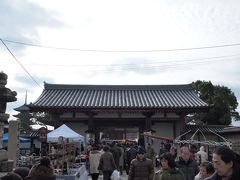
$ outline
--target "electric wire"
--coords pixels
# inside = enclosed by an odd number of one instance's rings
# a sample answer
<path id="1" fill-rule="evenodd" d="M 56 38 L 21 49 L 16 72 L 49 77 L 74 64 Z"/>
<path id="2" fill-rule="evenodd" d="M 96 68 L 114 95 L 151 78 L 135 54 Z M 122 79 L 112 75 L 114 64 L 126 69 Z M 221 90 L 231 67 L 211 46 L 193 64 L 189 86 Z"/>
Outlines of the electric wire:
<path id="1" fill-rule="evenodd" d="M 140 50 L 110 50 L 92 49 L 87 49 L 71 48 L 67 48 L 51 46 L 47 46 L 35 44 L 27 43 L 16 41 L 5 39 L 0 38 L 1 40 L 2 41 L 3 41 L 16 44 L 20 44 L 26 46 L 30 46 L 44 48 L 54 49 L 58 50 L 75 51 L 90 52 L 109 53 L 145 53 L 162 52 L 181 51 L 198 50 L 211 49 L 229 47 L 240 46 L 240 43 L 228 44 L 219 45 L 209 46 L 196 47 L 188 48 L 184 48 L 168 49 L 164 49 Z"/>
<path id="2" fill-rule="evenodd" d="M 76 72 L 85 72 L 83 73 L 92 72 L 99 72 L 97 73 L 104 72 L 113 72 L 111 71 L 120 72 L 128 71 L 141 70 L 141 71 L 148 70 L 154 70 L 175 69 L 179 67 L 181 68 L 185 66 L 203 65 L 207 65 L 211 63 L 214 63 L 228 60 L 229 61 L 239 61 L 240 59 L 229 59 L 229 57 L 239 57 L 238 53 L 237 55 L 226 56 L 222 56 L 210 57 L 203 59 L 191 60 L 192 59 L 180 61 L 176 61 L 166 62 L 168 61 L 162 62 L 146 63 L 138 64 L 122 64 L 125 66 L 121 66 L 121 64 L 115 64 L 115 66 L 109 65 L 98 65 L 96 69 L 89 69 L 86 71 L 79 69 L 79 67 L 91 66 L 92 68 L 95 66 L 93 65 L 66 65 L 59 65 L 61 66 L 78 68 Z M 35 65 L 38 66 L 45 66 L 46 68 L 51 66 L 58 67 L 58 65 L 52 65 L 46 64 L 42 65 L 40 64 Z M 106 69 L 99 70 L 100 67 L 104 67 Z M 29 64 L 32 66 L 35 64 Z M 75 70 L 71 69 L 71 72 Z M 158 65 L 155 64 L 158 63 Z M 27 65 L 26 63 L 25 66 Z"/>
<path id="3" fill-rule="evenodd" d="M 213 57 L 201 58 L 184 60 L 180 60 L 182 62 L 179 62 L 179 60 L 170 61 L 155 62 L 147 63 L 141 63 L 141 65 L 158 64 L 163 64 L 176 63 L 173 65 L 165 65 L 166 68 L 173 68 L 177 66 L 181 66 L 185 64 L 180 64 L 178 63 L 186 62 L 190 62 L 191 65 L 195 63 L 191 63 L 192 61 L 197 63 L 198 64 L 200 63 L 201 65 L 201 62 L 195 62 L 197 61 L 201 61 L 206 63 L 211 61 L 203 61 L 205 60 L 212 59 L 227 58 L 239 56 L 239 54 L 234 54 L 236 55 L 217 56 Z M 91 65 L 71 65 L 67 64 L 59 65 L 57 64 L 51 65 L 56 67 L 59 66 L 65 66 L 69 67 L 74 66 L 74 67 L 78 66 L 85 67 L 97 67 L 99 66 L 104 67 L 108 66 L 112 68 L 118 68 L 118 66 L 122 67 L 120 66 L 128 66 L 126 69 L 127 70 L 129 69 L 129 66 L 134 66 L 138 66 L 137 68 L 139 69 L 139 64 L 136 64 L 133 63 L 129 64 L 112 64 L 106 65 L 101 64 Z M 30 44 L 14 41 L 9 40 L 5 40 L 1 39 L 2 41 L 6 41 L 8 42 L 21 44 L 26 45 L 31 45 L 40 47 L 39 46 L 39 45 Z M 147 68 L 147 69 L 151 68 L 160 67 L 158 66 L 150 66 L 146 67 L 141 67 L 143 68 Z M 40 66 L 52 66 L 49 64 L 45 65 L 37 65 Z M 130 69 L 134 69 L 134 67 L 130 67 Z M 237 45 L 235 44 L 230 44 L 233 45 Z M 45 46 L 40 46 L 43 47 L 47 47 Z M 124 70 L 123 69 L 119 69 L 122 70 Z M 217 46 L 212 46 L 215 47 Z M 71 49 L 74 50 L 76 49 Z M 217 60 L 220 61 L 222 60 Z M 35 64 L 30 64 L 33 65 Z M 228 44 L 227 46 L 229 46 Z M 163 65 L 162 67 L 164 67 Z"/>
<path id="4" fill-rule="evenodd" d="M 132 63 L 120 64 L 122 63 L 116 64 L 92 64 L 94 65 L 86 64 L 41 64 L 31 63 L 32 66 L 42 66 L 47 67 L 45 66 L 63 67 L 109 67 L 118 67 L 131 66 L 139 66 L 139 64 L 143 65 L 166 64 L 170 64 L 170 65 L 174 63 L 174 65 L 184 62 L 203 62 L 218 61 L 227 60 L 229 60 L 225 58 L 239 58 L 235 60 L 240 60 L 240 55 L 240 54 L 235 54 L 233 55 L 217 56 L 201 58 L 191 59 L 176 59 L 171 61 L 171 60 L 158 61 L 139 63 Z M 25 65 L 27 65 L 26 63 Z M 153 65 L 152 67 L 154 67 Z"/>
<path id="5" fill-rule="evenodd" d="M 11 51 L 8 47 L 4 42 L 2 39 L 0 39 L 2 43 L 5 47 L 15 60 L 22 68 L 29 76 L 41 89 L 43 89 L 40 85 L 33 77 L 27 70 L 20 62 L 16 57 Z"/>
<path id="6" fill-rule="evenodd" d="M 118 72 L 131 71 L 132 69 L 132 71 L 136 70 L 141 71 L 158 70 L 174 69 L 179 67 L 183 67 L 182 68 L 187 66 L 200 65 L 207 65 L 210 63 L 215 63 L 212 61 L 207 61 L 203 62 L 196 62 L 181 64 L 165 65 L 154 66 L 142 67 L 131 67 L 119 69 L 112 69 L 100 70 L 84 71 L 77 71 L 80 72 L 113 72 L 111 71 Z M 218 60 L 221 61 L 226 61 L 224 60 Z M 207 62 L 208 64 L 206 64 Z"/>
<path id="7" fill-rule="evenodd" d="M 191 59 L 168 61 L 155 62 L 145 63 L 141 63 L 139 66 L 139 63 L 118 64 L 112 64 L 106 65 L 101 64 L 91 65 L 68 65 L 64 64 L 60 65 L 55 64 L 51 65 L 55 67 L 60 66 L 70 67 L 72 66 L 77 67 L 81 66 L 82 67 L 106 67 L 108 68 L 104 70 L 100 70 L 94 69 L 86 71 L 82 71 L 78 69 L 78 72 L 96 72 L 100 73 L 101 72 L 120 71 L 142 70 L 140 71 L 148 70 L 152 70 L 150 69 L 157 70 L 155 69 L 162 70 L 172 68 L 177 68 L 181 66 L 202 65 L 206 65 L 206 63 L 210 63 L 218 61 L 223 61 L 227 60 L 224 58 L 236 57 L 240 55 L 240 54 L 237 54 L 233 55 L 218 56 L 203 58 Z M 16 58 L 10 50 L 6 47 L 11 54 L 12 54 L 15 59 L 30 76 L 33 80 L 33 77 L 27 71 L 24 67 Z M 41 64 L 36 66 L 51 66 L 50 64 L 46 64 L 42 65 Z M 10 41 L 10 42 L 14 43 L 18 43 L 26 45 L 25 43 Z M 1 39 L 2 43 L 6 46 L 3 39 Z M 33 65 L 35 64 L 31 64 L 31 66 Z M 10 40 L 5 40 L 8 41 Z M 237 60 L 239 59 L 234 59 Z M 126 66 L 128 67 L 123 67 Z"/>
<path id="8" fill-rule="evenodd" d="M 235 60 L 240 60 L 240 57 L 239 59 L 240 54 L 230 54 L 232 55 L 216 56 L 202 58 L 186 59 L 181 59 L 169 60 L 159 61 L 135 63 L 130 63 L 122 64 L 124 63 L 114 64 L 95 64 L 91 65 L 87 64 L 41 64 L 31 63 L 31 66 L 45 66 L 64 67 L 106 67 L 108 66 L 114 68 L 112 67 L 131 66 L 139 66 L 139 64 L 144 65 L 161 64 L 173 64 L 174 62 L 174 65 L 184 62 L 197 62 L 198 64 L 198 61 L 203 62 L 211 62 L 207 60 L 217 61 L 221 61 L 223 60 L 218 60 L 224 58 L 227 60 L 226 58 L 239 58 Z M 2 63 L 4 63 L 3 61 Z M 26 63 L 25 65 L 27 65 Z M 152 67 L 154 67 L 153 65 Z M 214 60 L 215 59 L 217 60 Z"/>
<path id="9" fill-rule="evenodd" d="M 147 66 L 143 67 L 139 66 L 133 67 L 113 68 L 109 67 L 108 69 L 96 69 L 82 70 L 77 67 L 76 67 L 77 69 L 76 70 L 72 69 L 70 71 L 71 71 L 70 73 L 99 73 L 118 72 L 122 72 L 135 71 L 139 72 L 148 71 L 152 70 L 152 72 L 159 70 L 161 71 L 161 70 L 181 68 L 182 69 L 186 67 L 194 66 L 199 65 L 197 66 L 208 65 L 211 63 L 216 63 L 213 61 L 208 60 L 210 61 L 200 62 L 185 63 L 177 64 L 162 65 L 156 66 Z M 51 74 L 65 73 L 69 73 L 69 72 L 69 70 L 65 68 L 63 71 L 62 68 L 59 72 L 56 68 L 55 71 L 56 72 L 51 71 Z M 227 61 L 224 59 L 222 60 L 217 60 L 220 61 Z M 231 59 L 233 60 L 229 60 L 229 61 L 233 61 L 236 59 Z M 52 70 L 52 68 L 50 69 Z"/>

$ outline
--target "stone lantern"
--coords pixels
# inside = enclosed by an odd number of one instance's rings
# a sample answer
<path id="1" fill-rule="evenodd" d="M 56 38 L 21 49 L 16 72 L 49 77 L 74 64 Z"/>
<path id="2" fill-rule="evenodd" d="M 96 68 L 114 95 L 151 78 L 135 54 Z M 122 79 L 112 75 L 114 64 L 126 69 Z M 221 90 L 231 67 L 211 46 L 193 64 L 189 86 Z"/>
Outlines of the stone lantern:
<path id="1" fill-rule="evenodd" d="M 18 94 L 14 91 L 9 90 L 11 89 L 5 87 L 6 83 L 7 85 L 7 80 L 8 76 L 5 73 L 1 72 L 0 73 L 0 172 L 6 170 L 7 172 L 8 168 L 7 167 L 9 163 L 8 164 L 8 160 L 7 151 L 3 149 L 3 144 L 2 139 L 4 131 L 4 122 L 8 122 L 7 121 L 9 117 L 9 114 L 4 113 L 6 112 L 7 103 L 9 102 L 13 102 L 17 100 L 16 95 Z"/>

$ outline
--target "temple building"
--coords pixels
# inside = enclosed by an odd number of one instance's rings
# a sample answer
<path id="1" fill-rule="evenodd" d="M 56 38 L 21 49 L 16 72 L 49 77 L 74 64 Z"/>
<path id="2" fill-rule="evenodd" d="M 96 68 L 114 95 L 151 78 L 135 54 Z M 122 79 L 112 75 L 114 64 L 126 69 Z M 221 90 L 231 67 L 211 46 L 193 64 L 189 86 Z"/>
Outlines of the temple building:
<path id="1" fill-rule="evenodd" d="M 78 85 L 56 84 L 51 84 L 45 83 L 43 92 L 36 101 L 27 105 L 31 112 L 45 112 L 49 113 L 56 127 L 62 124 L 66 124 L 74 130 L 82 135 L 89 135 L 97 141 L 102 140 L 119 140 L 126 139 L 143 141 L 142 136 L 143 132 L 150 132 L 157 136 L 172 138 L 179 136 L 185 127 L 185 119 L 186 115 L 196 112 L 205 112 L 209 110 L 210 106 L 199 98 L 198 94 L 193 88 L 191 84 L 179 85 Z M 153 145 L 159 147 L 160 140 Z M 18 107 L 18 111 L 27 107 Z"/>

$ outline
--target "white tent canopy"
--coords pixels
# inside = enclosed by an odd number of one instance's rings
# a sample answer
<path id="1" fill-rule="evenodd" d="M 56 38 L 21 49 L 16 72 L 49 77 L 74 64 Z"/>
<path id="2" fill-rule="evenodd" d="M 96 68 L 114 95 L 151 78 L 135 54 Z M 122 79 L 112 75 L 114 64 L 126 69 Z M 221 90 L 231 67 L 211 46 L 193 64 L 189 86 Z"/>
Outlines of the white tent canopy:
<path id="1" fill-rule="evenodd" d="M 61 136 L 65 138 L 73 139 L 75 141 L 84 141 L 84 137 L 81 135 L 77 133 L 70 128 L 64 124 L 63 125 L 47 134 L 47 141 L 50 142 L 57 142 L 59 137 Z"/>

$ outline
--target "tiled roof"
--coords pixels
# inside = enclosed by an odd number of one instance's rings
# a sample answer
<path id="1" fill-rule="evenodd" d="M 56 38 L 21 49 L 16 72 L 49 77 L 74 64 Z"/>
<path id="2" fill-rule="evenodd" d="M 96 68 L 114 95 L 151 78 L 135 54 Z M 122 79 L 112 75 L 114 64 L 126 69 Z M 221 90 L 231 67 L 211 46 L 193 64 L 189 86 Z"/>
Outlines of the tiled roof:
<path id="1" fill-rule="evenodd" d="M 222 133 L 239 133 L 240 131 L 240 126 L 233 126 L 231 127 L 227 127 L 223 129 Z"/>
<path id="2" fill-rule="evenodd" d="M 226 128 L 227 126 L 225 125 L 188 125 L 190 124 L 186 125 L 185 130 L 185 132 L 188 132 L 190 129 L 192 133 L 196 132 L 198 130 L 203 132 L 204 133 L 210 132 L 209 133 L 212 131 L 216 133 L 219 133 L 223 131 L 225 127 Z"/>
<path id="3" fill-rule="evenodd" d="M 32 129 L 34 130 L 30 130 L 30 131 L 23 134 L 22 132 L 21 137 L 27 137 L 34 138 L 38 138 L 40 134 L 40 133 L 39 129 Z M 50 132 L 52 130 L 47 130 L 47 132 Z"/>
<path id="4" fill-rule="evenodd" d="M 20 133 L 20 136 L 23 137 L 30 137 L 34 138 L 39 137 L 39 130 L 34 129 L 32 130 L 27 131 L 23 129 Z"/>
<path id="5" fill-rule="evenodd" d="M 28 106 L 28 105 L 25 104 L 21 106 L 13 109 L 16 111 L 23 112 L 26 112 L 30 110 Z"/>
<path id="6" fill-rule="evenodd" d="M 38 99 L 33 103 L 28 106 L 31 108 L 59 108 L 102 109 L 171 109 L 208 109 L 209 105 L 200 99 L 195 91 L 190 84 L 184 85 L 76 85 L 54 84 L 49 84 L 45 83 L 45 87 L 42 93 Z"/>

